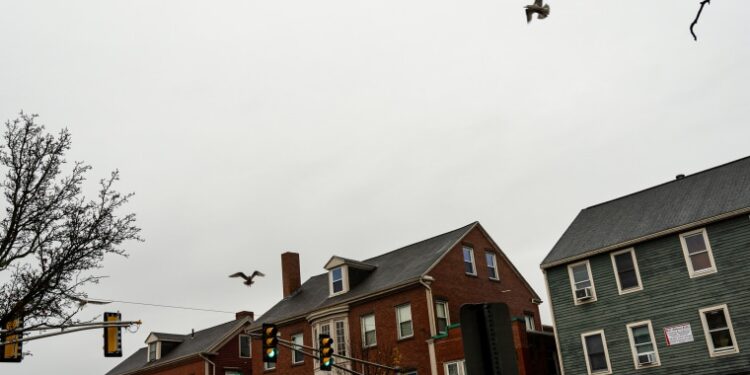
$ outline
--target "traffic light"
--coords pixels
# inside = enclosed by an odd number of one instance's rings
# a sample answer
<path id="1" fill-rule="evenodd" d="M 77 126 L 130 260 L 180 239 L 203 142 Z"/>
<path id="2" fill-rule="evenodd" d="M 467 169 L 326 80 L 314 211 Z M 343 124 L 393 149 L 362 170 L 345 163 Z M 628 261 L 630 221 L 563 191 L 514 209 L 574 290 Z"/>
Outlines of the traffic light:
<path id="1" fill-rule="evenodd" d="M 276 325 L 264 323 L 262 326 L 262 337 L 263 359 L 264 362 L 271 362 L 275 363 L 277 361 L 278 347 L 278 337 L 277 339 L 278 331 Z"/>
<path id="2" fill-rule="evenodd" d="M 333 364 L 333 354 L 334 350 L 332 346 L 333 344 L 333 339 L 329 335 L 325 334 L 320 334 L 319 337 L 320 359 L 320 371 L 331 371 Z"/>
<path id="3" fill-rule="evenodd" d="M 122 327 L 104 327 L 104 357 L 122 357 L 122 344 L 121 335 Z M 104 322 L 121 322 L 121 313 L 104 312 Z"/>
<path id="4" fill-rule="evenodd" d="M 0 345 L 0 362 L 21 362 L 23 356 L 22 353 L 22 342 L 14 342 L 8 344 Z M 4 343 L 22 339 L 24 333 L 20 332 L 15 333 L 6 333 L 0 334 L 0 341 Z M 19 318 L 7 322 L 3 328 L 6 331 L 22 328 L 23 324 L 23 320 Z"/>

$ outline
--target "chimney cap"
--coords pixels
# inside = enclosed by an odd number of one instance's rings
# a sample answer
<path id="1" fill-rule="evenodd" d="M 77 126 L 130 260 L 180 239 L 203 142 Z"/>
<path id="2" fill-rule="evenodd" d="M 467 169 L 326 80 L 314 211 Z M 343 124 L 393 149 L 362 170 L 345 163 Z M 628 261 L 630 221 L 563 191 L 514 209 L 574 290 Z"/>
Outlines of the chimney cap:
<path id="1" fill-rule="evenodd" d="M 244 311 L 239 311 L 235 314 L 236 318 L 237 321 L 246 317 L 249 317 L 250 321 L 254 321 L 254 312 L 250 311 L 246 311 L 242 310 Z"/>
<path id="2" fill-rule="evenodd" d="M 675 179 L 677 180 L 681 180 L 681 179 L 685 178 L 685 174 L 680 174 L 676 175 Z"/>

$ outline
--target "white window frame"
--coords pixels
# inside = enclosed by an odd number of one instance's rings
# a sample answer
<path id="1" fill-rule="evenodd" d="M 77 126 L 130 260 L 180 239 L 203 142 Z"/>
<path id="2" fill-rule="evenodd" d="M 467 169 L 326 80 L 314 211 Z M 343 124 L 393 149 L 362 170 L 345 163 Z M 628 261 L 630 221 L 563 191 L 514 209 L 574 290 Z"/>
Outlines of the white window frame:
<path id="1" fill-rule="evenodd" d="M 705 228 L 701 228 L 699 229 L 679 234 L 681 246 L 688 270 L 690 278 L 695 278 L 712 274 L 718 272 L 714 258 L 712 248 Z M 706 249 L 711 265 L 711 267 L 699 271 L 695 271 L 689 254 L 685 238 L 692 235 L 698 234 L 702 234 Z"/>
<path id="2" fill-rule="evenodd" d="M 349 291 L 348 268 L 346 265 L 341 265 L 331 269 L 328 273 L 329 283 L 329 297 L 339 295 L 345 293 Z M 333 283 L 334 282 L 333 277 L 333 271 L 340 268 L 342 274 L 341 278 L 342 286 L 342 290 L 338 292 L 334 292 Z"/>
<path id="3" fill-rule="evenodd" d="M 292 342 L 292 346 L 296 348 L 299 347 L 299 351 L 294 349 L 291 350 L 291 363 L 294 365 L 304 363 L 304 354 L 300 351 L 303 349 L 300 345 L 304 345 L 304 334 L 302 332 L 291 335 L 290 340 Z M 302 359 L 300 361 L 296 361 L 295 358 L 296 353 L 300 353 Z M 301 342 L 299 343 L 295 343 L 295 338 L 299 337 Z"/>
<path id="4" fill-rule="evenodd" d="M 585 260 L 580 262 L 579 262 L 568 265 L 569 280 L 573 296 L 573 300 L 575 305 L 580 305 L 597 301 L 597 296 L 592 273 L 589 260 Z M 587 301 L 579 301 L 576 297 L 576 290 L 573 268 L 582 264 L 586 264 L 588 274 L 592 292 L 592 298 Z"/>
<path id="5" fill-rule="evenodd" d="M 635 322 L 627 324 L 626 327 L 628 336 L 635 369 L 639 369 L 646 368 L 656 367 L 661 365 L 657 344 L 655 337 L 651 320 L 645 320 L 643 321 Z M 640 365 L 638 359 L 638 354 L 632 330 L 633 327 L 641 326 L 646 325 L 648 328 L 654 355 L 656 361 L 654 364 L 646 365 Z"/>
<path id="6" fill-rule="evenodd" d="M 611 259 L 612 263 L 619 295 L 621 295 L 637 291 L 643 290 L 643 284 L 641 279 L 639 267 L 637 259 L 634 248 L 630 248 L 622 250 L 611 253 Z M 638 285 L 627 289 L 623 289 L 621 285 L 620 277 L 615 258 L 617 256 L 628 252 L 631 254 L 631 258 L 633 262 L 635 272 Z"/>
<path id="7" fill-rule="evenodd" d="M 612 374 L 612 367 L 609 356 L 608 352 L 608 348 L 605 334 L 603 330 L 598 330 L 586 332 L 581 334 L 581 341 L 583 348 L 584 356 L 586 364 L 587 372 L 590 375 L 601 375 Z M 601 335 L 605 357 L 607 365 L 607 371 L 602 371 L 592 372 L 590 362 L 589 363 L 588 350 L 585 338 L 594 335 Z"/>
<path id="8" fill-rule="evenodd" d="M 533 313 L 529 312 L 524 312 L 524 320 L 526 331 L 536 331 L 535 322 Z"/>
<path id="9" fill-rule="evenodd" d="M 276 363 L 274 362 L 263 362 L 264 364 L 264 369 L 265 371 L 272 370 L 276 369 Z"/>
<path id="10" fill-rule="evenodd" d="M 238 339 L 238 354 L 239 358 L 252 358 L 252 340 L 250 335 L 239 334 Z M 242 353 L 242 342 L 243 338 L 247 340 L 248 344 L 249 355 L 247 356 L 243 356 Z"/>
<path id="11" fill-rule="evenodd" d="M 699 312 L 700 317 L 704 334 L 709 352 L 710 357 L 715 357 L 739 353 L 738 343 L 736 339 L 732 323 L 727 304 L 720 305 L 700 309 Z M 722 310 L 727 324 L 733 344 L 733 349 L 715 350 L 705 315 L 706 312 L 716 311 L 717 310 Z"/>
<path id="12" fill-rule="evenodd" d="M 156 360 L 160 358 L 159 351 L 160 353 L 160 343 L 159 341 L 155 341 L 153 342 L 148 344 L 147 351 L 147 362 L 155 361 Z M 151 351 L 151 345 L 155 346 L 154 347 L 154 354 L 152 358 Z"/>
<path id="13" fill-rule="evenodd" d="M 464 375 L 466 374 L 465 367 L 465 360 L 458 360 L 456 361 L 445 362 L 444 365 L 444 374 L 447 375 L 449 374 L 449 366 L 454 365 L 456 365 L 458 371 L 458 375 Z"/>
<path id="14" fill-rule="evenodd" d="M 371 314 L 367 314 L 360 317 L 362 342 L 362 348 L 369 348 L 377 346 L 377 326 L 376 322 L 375 315 L 376 314 L 372 313 Z M 375 333 L 374 338 L 374 342 L 368 345 L 366 339 L 365 318 L 369 318 L 367 317 L 372 317 L 373 325 L 374 327 L 373 332 Z"/>
<path id="15" fill-rule="evenodd" d="M 489 273 L 490 268 L 494 270 L 494 277 L 490 275 L 489 278 L 491 280 L 500 280 L 500 276 L 497 263 L 497 254 L 491 251 L 486 251 L 485 256 L 485 260 L 487 260 L 487 256 L 491 256 L 492 260 L 492 265 L 490 265 L 488 261 L 487 265 L 488 273 Z"/>
<path id="16" fill-rule="evenodd" d="M 467 275 L 477 276 L 477 270 L 473 247 L 467 245 L 463 245 L 462 248 L 462 263 L 464 270 Z M 468 250 L 470 255 L 472 268 L 472 272 L 466 272 L 465 270 L 465 266 L 466 262 L 464 252 L 465 254 L 466 250 Z"/>
<path id="17" fill-rule="evenodd" d="M 395 308 L 397 327 L 397 336 L 399 340 L 409 338 L 414 336 L 414 324 L 413 317 L 411 309 L 411 303 L 400 305 Z M 411 328 L 411 334 L 409 335 L 403 336 L 401 330 L 401 320 L 399 310 L 404 308 L 408 308 L 409 314 L 409 321 Z"/>
<path id="18" fill-rule="evenodd" d="M 447 333 L 449 327 L 451 323 L 450 324 L 450 319 L 449 306 L 447 301 L 441 300 L 437 300 L 435 303 L 435 323 L 436 327 L 435 332 L 440 333 L 438 325 L 438 322 L 437 305 L 443 305 L 444 310 L 445 314 L 446 324 L 446 329 L 445 333 Z"/>

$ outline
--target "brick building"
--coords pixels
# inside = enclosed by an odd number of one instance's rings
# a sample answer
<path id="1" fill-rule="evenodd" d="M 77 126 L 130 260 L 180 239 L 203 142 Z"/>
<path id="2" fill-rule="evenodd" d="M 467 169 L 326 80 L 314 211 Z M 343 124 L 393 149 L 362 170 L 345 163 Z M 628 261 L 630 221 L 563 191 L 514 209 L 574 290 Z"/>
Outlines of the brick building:
<path id="1" fill-rule="evenodd" d="M 459 333 L 458 342 L 451 330 L 459 320 L 459 309 L 465 303 L 504 302 L 510 307 L 511 314 L 531 328 L 541 326 L 538 309 L 539 297 L 479 223 L 475 222 L 461 228 L 361 261 L 334 256 L 324 266 L 327 272 L 313 277 L 301 284 L 298 253 L 282 253 L 283 299 L 255 322 L 250 330 L 260 331 L 260 323 L 276 323 L 282 339 L 309 346 L 317 346 L 318 334 L 327 333 L 333 337 L 336 353 L 386 364 L 414 369 L 413 374 L 462 375 L 464 356 Z M 275 366 L 262 363 L 261 343 L 257 339 L 253 344 L 252 374 L 318 374 L 318 363 L 311 358 L 286 349 L 280 350 Z M 336 364 L 365 373 L 375 373 L 372 369 L 338 359 Z M 345 373 L 337 369 L 333 373 Z"/>
<path id="2" fill-rule="evenodd" d="M 236 319 L 207 329 L 186 334 L 176 334 L 152 332 L 146 340 L 147 346 L 140 349 L 107 373 L 106 375 L 241 375 L 251 373 L 251 345 L 250 336 L 245 334 L 245 330 L 249 328 L 253 319 L 253 314 L 249 312 L 241 312 L 236 314 Z"/>

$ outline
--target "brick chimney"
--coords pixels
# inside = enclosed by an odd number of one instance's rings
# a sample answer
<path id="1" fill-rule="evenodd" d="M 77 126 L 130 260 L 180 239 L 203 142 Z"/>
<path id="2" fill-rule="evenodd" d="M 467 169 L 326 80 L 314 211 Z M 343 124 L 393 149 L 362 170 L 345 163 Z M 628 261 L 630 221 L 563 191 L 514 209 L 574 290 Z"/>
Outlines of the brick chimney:
<path id="1" fill-rule="evenodd" d="M 249 317 L 251 321 L 254 321 L 254 313 L 250 311 L 240 311 L 236 313 L 236 320 L 238 320 L 242 319 L 246 317 Z"/>
<path id="2" fill-rule="evenodd" d="M 299 255 L 300 254 L 292 252 L 286 252 L 281 255 L 282 271 L 283 297 L 285 298 L 289 296 L 301 286 Z"/>

